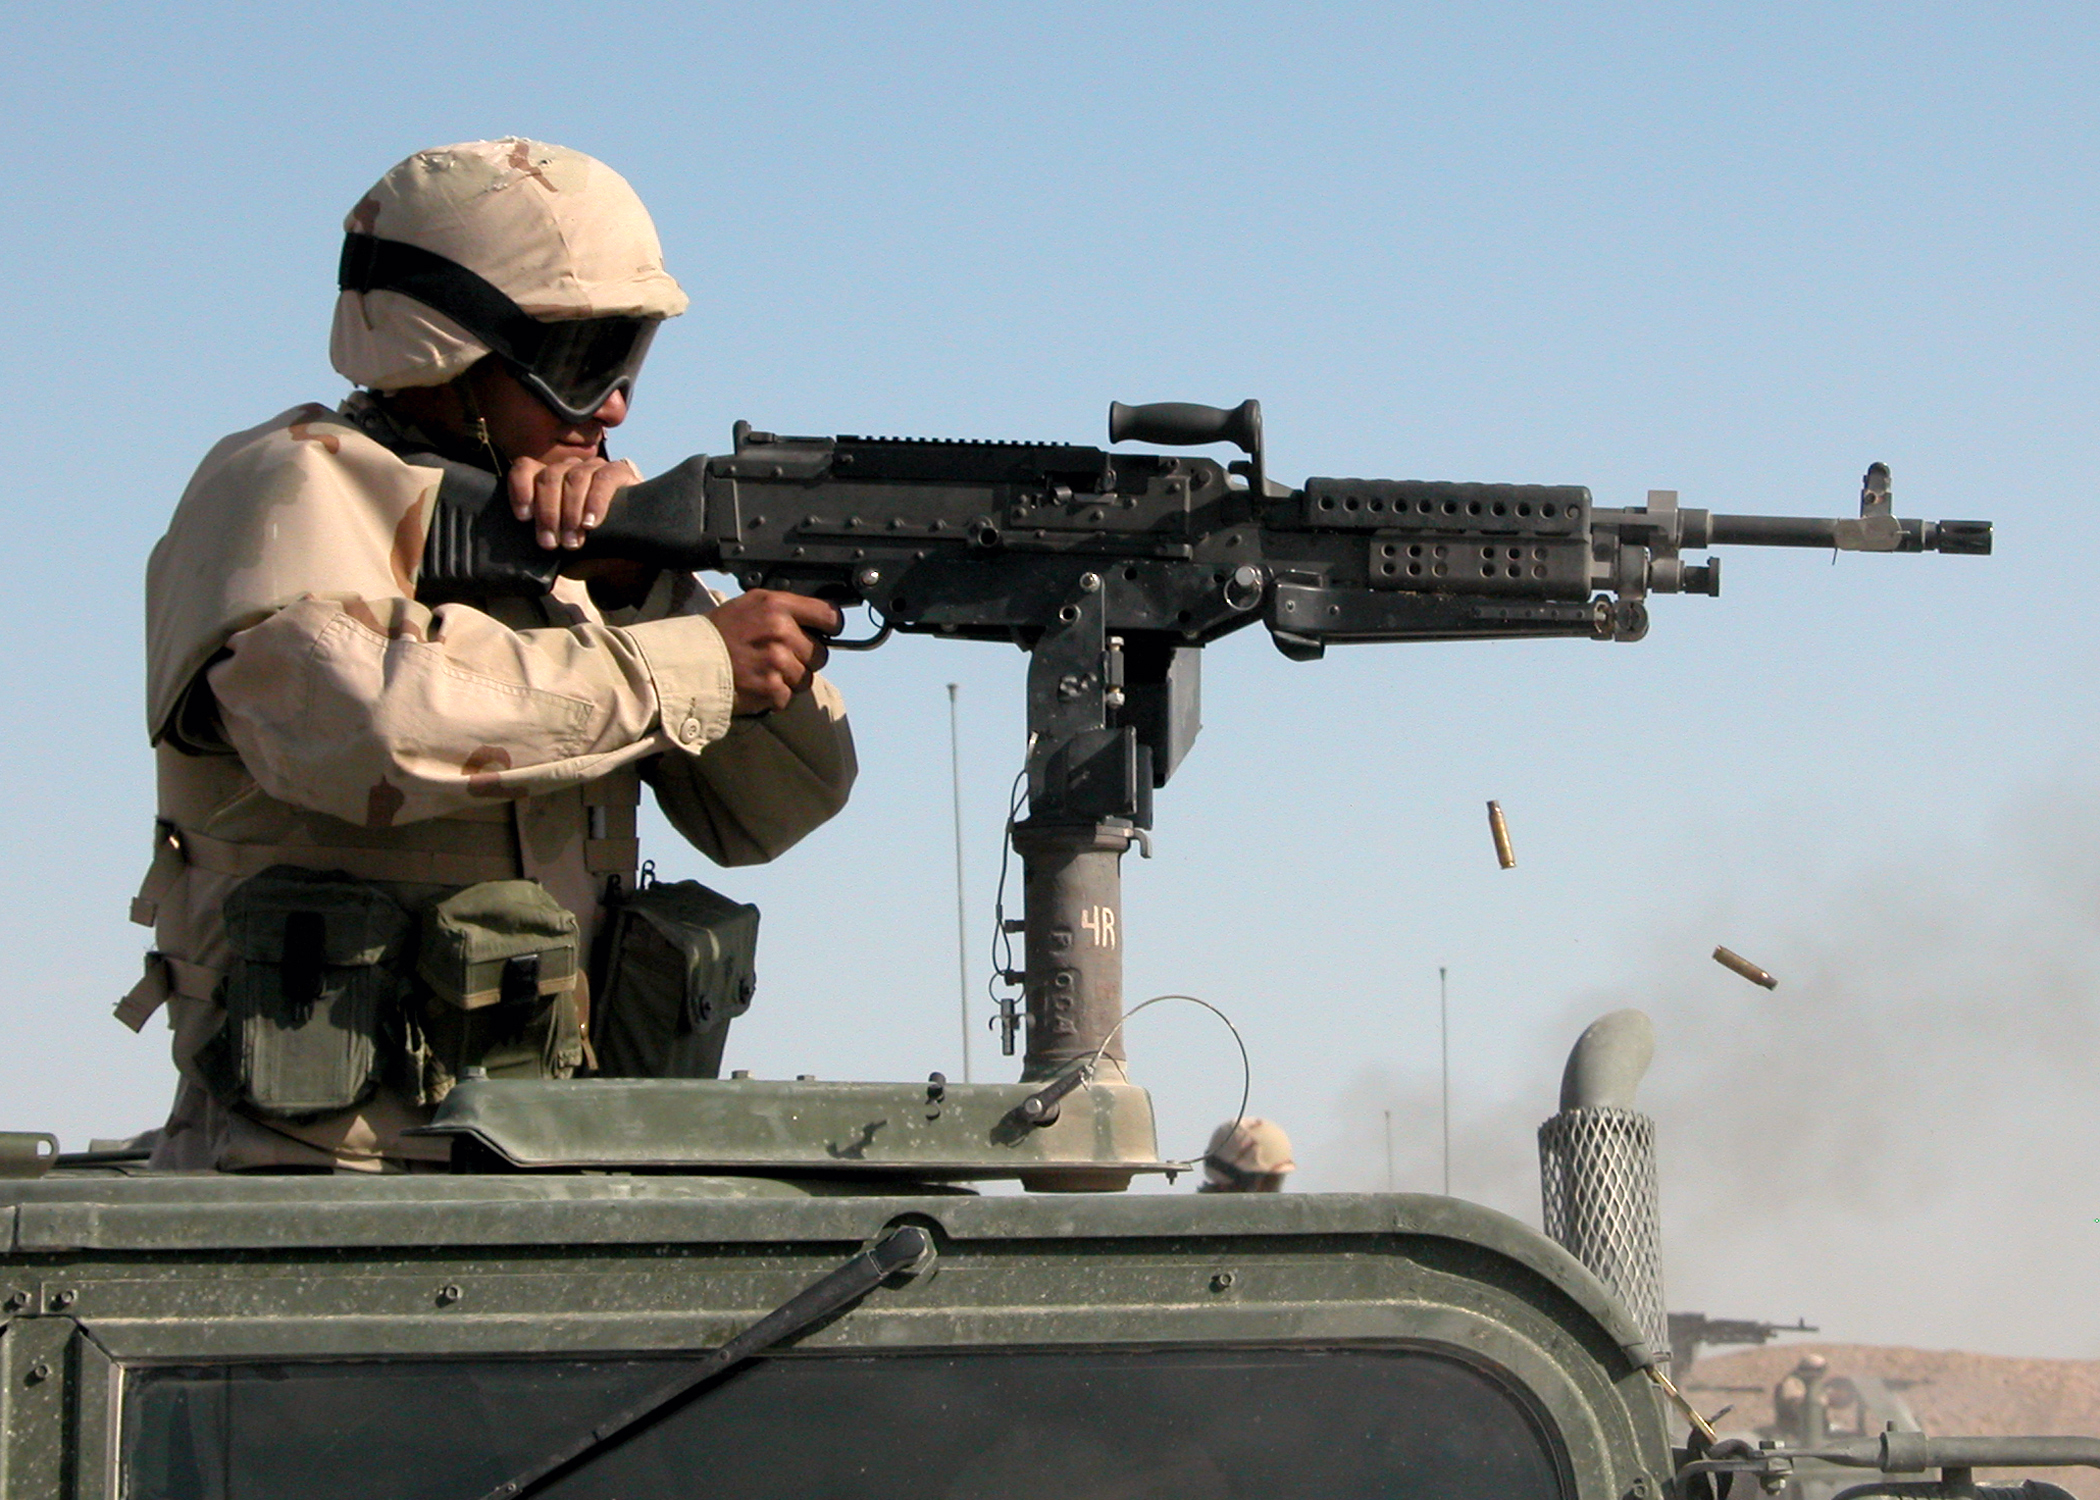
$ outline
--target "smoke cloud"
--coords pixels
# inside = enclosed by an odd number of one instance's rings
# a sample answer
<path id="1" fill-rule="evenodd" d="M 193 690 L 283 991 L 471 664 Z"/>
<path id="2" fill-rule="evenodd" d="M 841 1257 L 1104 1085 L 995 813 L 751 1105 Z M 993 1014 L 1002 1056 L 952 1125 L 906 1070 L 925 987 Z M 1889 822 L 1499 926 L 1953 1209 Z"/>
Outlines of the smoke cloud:
<path id="1" fill-rule="evenodd" d="M 2053 796 L 2026 799 L 1972 840 L 1911 849 L 1883 863 L 1778 889 L 1728 889 L 1658 917 L 1627 983 L 1571 997 L 1552 1036 L 1541 1038 L 1522 1098 L 1458 1101 L 1453 1114 L 1454 1192 L 1539 1223 L 1535 1127 L 1554 1105 L 1561 1064 L 1583 1025 L 1609 1009 L 1638 1005 L 1655 1019 L 1658 1053 L 1639 1100 L 1658 1121 L 1667 1295 L 1673 1309 L 1785 1321 L 1802 1314 L 1829 1338 L 2031 1356 L 2100 1357 L 2089 1287 L 2100 1252 L 2100 1175 L 2094 1171 L 2095 1122 L 2100 1120 L 2100 803 Z M 1325 1186 L 1373 1191 L 1386 1184 L 1385 1110 L 1395 1120 L 1392 1176 L 1400 1189 L 1435 1189 L 1441 1176 L 1437 1079 L 1363 1069 L 1336 1097 L 1337 1133 L 1320 1155 L 1336 1167 Z M 1708 960 L 1715 943 L 1728 943 L 1781 978 L 1777 992 L 1759 990 Z"/>

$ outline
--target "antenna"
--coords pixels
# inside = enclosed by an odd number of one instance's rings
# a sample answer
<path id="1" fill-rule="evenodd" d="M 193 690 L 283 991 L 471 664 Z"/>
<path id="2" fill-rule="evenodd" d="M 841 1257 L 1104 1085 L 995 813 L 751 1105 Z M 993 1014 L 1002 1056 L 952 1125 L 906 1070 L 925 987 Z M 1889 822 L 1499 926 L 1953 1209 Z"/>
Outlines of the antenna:
<path id="1" fill-rule="evenodd" d="M 1384 1112 L 1384 1130 L 1386 1173 L 1386 1189 L 1389 1194 L 1395 1190 L 1392 1126 L 1392 1112 L 1387 1108 Z"/>
<path id="2" fill-rule="evenodd" d="M 1450 1079 L 1448 1033 L 1448 969 L 1439 965 L 1440 1017 L 1441 1087 L 1442 1138 L 1443 1148 L 1443 1194 L 1448 1197 L 1451 1192 L 1450 1105 Z"/>
<path id="3" fill-rule="evenodd" d="M 951 751 L 951 783 L 956 881 L 957 941 L 961 1036 L 963 1052 L 963 1078 L 966 1084 L 972 1080 L 969 974 L 965 909 L 965 879 L 960 777 L 958 714 L 958 683 L 946 684 L 950 709 Z"/>

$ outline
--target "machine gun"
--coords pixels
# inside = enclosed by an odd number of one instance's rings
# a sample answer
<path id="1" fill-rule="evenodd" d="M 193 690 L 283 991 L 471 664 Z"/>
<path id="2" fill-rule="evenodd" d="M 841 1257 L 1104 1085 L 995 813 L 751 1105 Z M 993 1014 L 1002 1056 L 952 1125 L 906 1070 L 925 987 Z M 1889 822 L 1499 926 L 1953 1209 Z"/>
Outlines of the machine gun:
<path id="1" fill-rule="evenodd" d="M 1868 469 L 1857 519 L 1738 516 L 1677 507 L 1675 491 L 1650 491 L 1646 508 L 1598 508 L 1586 487 L 1314 478 L 1294 489 L 1266 479 L 1258 402 L 1227 409 L 1181 404 L 1110 407 L 1109 439 L 1175 446 L 1230 442 L 1248 456 L 1236 462 L 1048 443 L 774 436 L 738 422 L 730 455 L 694 458 L 622 493 L 579 552 L 542 551 L 484 473 L 451 467 L 434 512 L 416 589 L 422 601 L 546 592 L 563 566 L 600 557 L 731 573 L 741 583 L 869 606 L 882 625 L 873 645 L 896 631 L 1013 642 L 1028 651 L 1028 818 L 1013 829 L 1026 895 L 1023 984 L 1029 1029 L 1023 1077 L 1052 1080 L 1102 1055 L 1121 1061 L 1120 856 L 1152 823 L 1152 793 L 1169 779 L 1198 731 L 1198 650 L 1259 620 L 1288 657 L 1304 660 L 1338 643 L 1557 637 L 1634 641 L 1646 634 L 1650 594 L 1719 594 L 1719 563 L 1686 561 L 1683 552 L 1735 545 L 1989 554 L 1989 522 L 1898 520 L 1884 464 Z M 1006 1051 L 1018 1022 L 1006 1009 Z"/>
<path id="2" fill-rule="evenodd" d="M 1750 1320 L 1715 1319 L 1700 1313 L 1669 1312 L 1667 1316 L 1667 1334 L 1672 1362 L 1680 1372 L 1692 1367 L 1703 1347 L 1722 1345 L 1764 1345 L 1780 1333 L 1812 1333 L 1820 1330 L 1800 1320 L 1790 1325 Z"/>

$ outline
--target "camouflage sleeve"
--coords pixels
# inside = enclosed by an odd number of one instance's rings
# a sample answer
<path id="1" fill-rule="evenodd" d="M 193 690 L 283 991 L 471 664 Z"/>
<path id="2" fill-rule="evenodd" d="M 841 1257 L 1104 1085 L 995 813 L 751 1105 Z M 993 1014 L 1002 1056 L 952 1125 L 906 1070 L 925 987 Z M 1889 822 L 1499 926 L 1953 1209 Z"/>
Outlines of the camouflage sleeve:
<path id="1" fill-rule="evenodd" d="M 730 866 L 765 862 L 779 855 L 843 808 L 858 768 L 841 696 L 828 679 L 818 675 L 808 692 L 797 695 L 788 709 L 758 718 L 734 718 L 727 733 L 696 757 L 665 757 L 642 768 L 668 820 L 690 841 L 718 863 Z"/>
<path id="2" fill-rule="evenodd" d="M 620 627 L 594 623 L 514 630 L 465 605 L 426 607 L 406 599 L 310 596 L 231 636 L 228 655 L 208 672 L 229 740 L 258 784 L 272 797 L 373 828 L 455 813 L 479 800 L 539 795 L 594 778 L 660 751 L 674 763 L 690 763 L 729 732 L 733 693 L 728 656 L 719 634 L 703 615 L 684 615 Z"/>

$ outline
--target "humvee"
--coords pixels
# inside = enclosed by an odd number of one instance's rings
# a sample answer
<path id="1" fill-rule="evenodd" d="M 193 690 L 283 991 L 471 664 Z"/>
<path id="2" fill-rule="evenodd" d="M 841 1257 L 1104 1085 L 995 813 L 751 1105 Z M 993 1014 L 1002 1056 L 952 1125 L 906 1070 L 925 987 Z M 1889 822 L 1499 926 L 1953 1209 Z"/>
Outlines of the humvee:
<path id="1" fill-rule="evenodd" d="M 1006 1144 L 1000 1126 L 1036 1091 L 1025 1085 L 832 1085 L 744 1080 L 536 1084 L 463 1082 L 439 1117 L 476 1171 L 380 1177 L 162 1175 L 85 1162 L 6 1184 L 0 1494 L 205 1500 L 516 1495 L 992 1496 L 1041 1487 L 1076 1496 L 1345 1496 L 1658 1497 L 1668 1493 L 1673 1459 L 1642 1333 L 1598 1280 L 1558 1246 L 1500 1213 L 1422 1195 L 971 1193 L 964 1184 L 994 1174 L 1155 1169 L 1125 1084 L 1076 1088 L 1052 1125 Z M 773 1329 L 709 1361 L 784 1308 Z"/>

